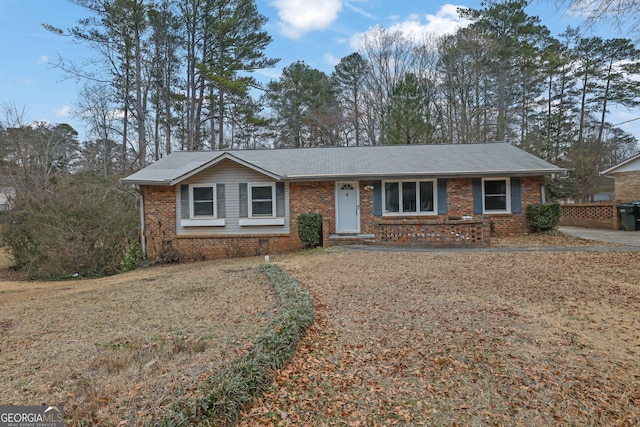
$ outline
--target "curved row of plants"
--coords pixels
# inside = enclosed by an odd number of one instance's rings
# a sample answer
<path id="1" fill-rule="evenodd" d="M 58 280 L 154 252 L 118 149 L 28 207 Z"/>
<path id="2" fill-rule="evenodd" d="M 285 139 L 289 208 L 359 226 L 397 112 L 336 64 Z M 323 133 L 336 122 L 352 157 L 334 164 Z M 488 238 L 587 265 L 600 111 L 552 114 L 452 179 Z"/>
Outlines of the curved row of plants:
<path id="1" fill-rule="evenodd" d="M 213 374 L 201 388 L 198 397 L 176 403 L 172 413 L 160 422 L 160 426 L 177 426 L 198 425 L 225 426 L 235 424 L 243 407 L 263 392 L 270 383 L 272 371 L 285 365 L 293 355 L 306 330 L 314 322 L 315 312 L 311 298 L 307 290 L 295 279 L 278 266 L 270 264 L 260 266 L 260 270 L 267 275 L 277 295 L 278 314 L 268 327 L 256 340 L 253 347 L 241 357 L 232 361 L 224 368 Z"/>

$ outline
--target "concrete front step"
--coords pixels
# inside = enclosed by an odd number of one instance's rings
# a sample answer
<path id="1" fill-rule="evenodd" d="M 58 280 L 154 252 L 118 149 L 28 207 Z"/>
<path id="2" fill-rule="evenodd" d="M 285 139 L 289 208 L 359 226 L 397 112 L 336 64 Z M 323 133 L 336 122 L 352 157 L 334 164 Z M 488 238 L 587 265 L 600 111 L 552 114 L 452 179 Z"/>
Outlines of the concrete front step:
<path id="1" fill-rule="evenodd" d="M 329 236 L 330 244 L 331 246 L 335 246 L 361 244 L 375 244 L 375 236 L 372 234 L 332 234 Z"/>

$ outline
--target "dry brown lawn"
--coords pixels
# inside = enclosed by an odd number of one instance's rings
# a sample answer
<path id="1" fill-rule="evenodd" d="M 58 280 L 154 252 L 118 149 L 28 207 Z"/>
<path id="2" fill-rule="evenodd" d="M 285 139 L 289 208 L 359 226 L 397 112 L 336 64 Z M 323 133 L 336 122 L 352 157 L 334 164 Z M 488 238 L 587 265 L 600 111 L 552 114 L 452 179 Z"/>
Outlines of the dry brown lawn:
<path id="1" fill-rule="evenodd" d="M 425 425 L 448 426 L 516 426 L 567 425 L 584 426 L 640 426 L 640 252 L 487 252 L 393 253 L 350 251 L 336 251 L 310 256 L 292 256 L 278 262 L 310 290 L 318 310 L 317 319 L 290 365 L 277 374 L 270 392 L 243 413 L 242 425 L 349 426 Z"/>
<path id="2" fill-rule="evenodd" d="M 271 389 L 244 413 L 240 424 L 309 426 L 332 425 L 527 425 L 639 425 L 640 417 L 640 252 L 477 252 L 387 253 L 335 249 L 271 257 L 311 291 L 318 317 L 290 364 L 276 374 Z M 255 269 L 262 259 L 241 259 L 156 267 L 102 279 L 64 282 L 28 282 L 6 270 L 0 278 L 0 403 L 5 404 L 64 404 L 68 425 L 130 425 L 159 417 L 176 399 L 194 394 L 198 384 L 220 366 L 245 351 L 274 315 L 275 299 L 270 286 Z M 563 236 L 527 237 L 495 240 L 496 247 L 594 244 Z"/>
<path id="3" fill-rule="evenodd" d="M 257 258 L 156 267 L 96 280 L 54 282 L 24 281 L 18 275 L 6 273 L 0 280 L 0 402 L 5 405 L 63 404 L 67 425 L 132 425 L 143 420 L 157 419 L 176 399 L 192 394 L 202 380 L 224 363 L 249 348 L 254 339 L 267 325 L 275 310 L 275 296 L 265 278 L 257 272 Z"/>

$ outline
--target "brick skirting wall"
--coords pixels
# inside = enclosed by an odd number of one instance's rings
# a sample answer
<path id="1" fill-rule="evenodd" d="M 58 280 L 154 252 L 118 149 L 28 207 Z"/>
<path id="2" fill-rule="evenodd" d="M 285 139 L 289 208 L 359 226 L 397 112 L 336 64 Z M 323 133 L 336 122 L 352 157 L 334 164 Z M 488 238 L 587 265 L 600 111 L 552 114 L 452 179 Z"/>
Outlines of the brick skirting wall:
<path id="1" fill-rule="evenodd" d="M 245 236 L 217 236 L 216 237 L 206 236 L 201 237 L 195 236 L 178 236 L 174 242 L 175 248 L 181 255 L 189 260 L 244 257 L 283 253 L 301 249 L 303 246 L 299 243 L 292 242 L 288 235 L 253 235 Z"/>
<path id="2" fill-rule="evenodd" d="M 490 243 L 490 231 L 488 222 L 480 220 L 441 220 L 396 219 L 392 220 L 383 220 L 378 223 L 378 231 L 376 235 L 376 243 L 394 245 L 433 247 L 487 247 Z"/>
<path id="3" fill-rule="evenodd" d="M 608 229 L 616 230 L 620 228 L 619 218 L 617 212 L 617 208 L 615 202 L 600 202 L 602 203 L 579 204 L 565 204 L 561 206 L 561 211 L 560 226 L 570 226 L 591 228 Z"/>

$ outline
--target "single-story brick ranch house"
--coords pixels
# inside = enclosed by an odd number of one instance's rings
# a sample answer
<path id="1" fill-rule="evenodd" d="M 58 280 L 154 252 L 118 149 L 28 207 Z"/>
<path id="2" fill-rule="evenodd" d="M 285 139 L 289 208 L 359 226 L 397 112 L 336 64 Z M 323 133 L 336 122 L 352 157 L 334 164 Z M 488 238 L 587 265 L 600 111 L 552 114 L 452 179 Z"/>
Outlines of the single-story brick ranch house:
<path id="1" fill-rule="evenodd" d="M 122 183 L 136 185 L 142 198 L 141 207 L 143 246 L 149 259 L 159 258 L 170 251 L 185 258 L 212 258 L 230 256 L 248 256 L 287 252 L 304 248 L 298 236 L 297 216 L 306 212 L 320 213 L 323 218 L 323 246 L 351 243 L 400 245 L 481 247 L 489 245 L 491 232 L 498 235 L 524 233 L 528 227 L 525 214 L 528 204 L 544 201 L 544 176 L 561 173 L 565 171 L 508 143 L 477 144 L 374 146 L 197 152 L 178 151 L 123 179 Z"/>

